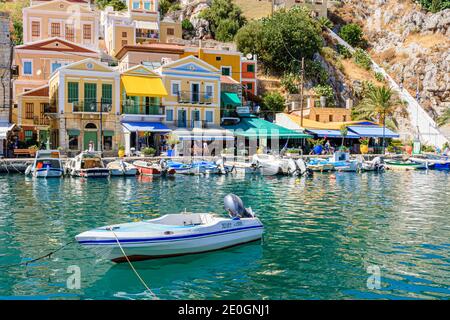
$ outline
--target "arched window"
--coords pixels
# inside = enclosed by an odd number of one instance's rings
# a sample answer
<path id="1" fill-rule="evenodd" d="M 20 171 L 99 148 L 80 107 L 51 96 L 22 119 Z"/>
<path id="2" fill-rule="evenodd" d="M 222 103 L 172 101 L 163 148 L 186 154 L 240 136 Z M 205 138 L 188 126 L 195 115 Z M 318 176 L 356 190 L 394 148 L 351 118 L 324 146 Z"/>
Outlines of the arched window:
<path id="1" fill-rule="evenodd" d="M 85 129 L 97 129 L 97 126 L 96 125 L 92 123 L 89 123 L 85 125 Z"/>

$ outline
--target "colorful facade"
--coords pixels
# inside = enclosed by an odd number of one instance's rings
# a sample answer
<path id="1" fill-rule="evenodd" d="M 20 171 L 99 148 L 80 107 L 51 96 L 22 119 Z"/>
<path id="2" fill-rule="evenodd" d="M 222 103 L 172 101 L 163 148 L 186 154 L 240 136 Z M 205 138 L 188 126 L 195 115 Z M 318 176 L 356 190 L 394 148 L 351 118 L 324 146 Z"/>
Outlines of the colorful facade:
<path id="1" fill-rule="evenodd" d="M 120 73 L 94 59 L 86 59 L 60 68 L 53 74 L 49 82 L 50 109 L 54 112 L 49 115 L 56 120 L 55 126 L 51 126 L 52 136 L 52 145 L 58 146 L 65 150 L 76 152 L 87 149 L 90 141 L 94 142 L 95 150 L 113 151 L 117 150 L 118 145 L 122 138 L 120 134 Z"/>
<path id="2" fill-rule="evenodd" d="M 165 123 L 174 128 L 192 128 L 196 127 L 203 128 L 220 124 L 220 77 L 219 70 L 202 60 L 193 56 L 188 56 L 179 60 L 166 64 L 154 71 L 162 76 L 164 86 L 167 88 L 168 96 L 162 99 L 165 107 Z"/>
<path id="3" fill-rule="evenodd" d="M 107 7 L 101 14 L 101 23 L 103 27 L 102 34 L 104 35 L 106 50 L 111 55 L 115 55 L 125 46 L 147 43 L 162 42 L 166 42 L 171 38 L 182 38 L 182 32 L 181 23 L 170 20 L 165 20 L 161 21 L 158 8 L 159 4 L 158 0 L 127 0 L 127 11 L 121 12 L 114 11 L 112 7 Z"/>
<path id="4" fill-rule="evenodd" d="M 25 44 L 56 37 L 96 50 L 99 45 L 99 13 L 93 9 L 88 2 L 80 1 L 52 0 L 54 1 L 33 1 L 29 7 L 23 9 L 23 40 Z"/>

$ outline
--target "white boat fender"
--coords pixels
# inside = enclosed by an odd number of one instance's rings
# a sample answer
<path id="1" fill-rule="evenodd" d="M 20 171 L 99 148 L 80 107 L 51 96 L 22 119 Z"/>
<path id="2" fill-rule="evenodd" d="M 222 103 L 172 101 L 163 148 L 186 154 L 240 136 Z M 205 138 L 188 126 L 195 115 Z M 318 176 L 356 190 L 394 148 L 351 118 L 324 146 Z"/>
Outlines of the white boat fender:
<path id="1" fill-rule="evenodd" d="M 32 170 L 32 165 L 30 165 L 26 168 L 25 173 L 25 175 L 30 175 Z"/>

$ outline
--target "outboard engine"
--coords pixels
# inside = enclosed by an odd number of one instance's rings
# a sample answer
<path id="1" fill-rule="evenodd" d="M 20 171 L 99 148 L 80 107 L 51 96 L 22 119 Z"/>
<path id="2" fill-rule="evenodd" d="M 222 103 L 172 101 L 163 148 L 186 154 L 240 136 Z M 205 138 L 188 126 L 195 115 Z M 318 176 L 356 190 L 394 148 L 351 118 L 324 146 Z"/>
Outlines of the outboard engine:
<path id="1" fill-rule="evenodd" d="M 303 159 L 298 159 L 297 158 L 296 163 L 299 169 L 300 173 L 300 175 L 305 175 L 303 174 L 307 173 L 307 167 Z"/>
<path id="2" fill-rule="evenodd" d="M 375 169 L 379 170 L 383 170 L 384 169 L 384 165 L 381 158 L 379 157 L 375 157 L 372 161 L 372 165 Z"/>
<path id="3" fill-rule="evenodd" d="M 295 176 L 299 173 L 296 162 L 292 159 L 288 159 L 287 161 L 288 165 L 288 174 L 291 175 Z"/>
<path id="4" fill-rule="evenodd" d="M 229 194 L 225 196 L 224 201 L 224 208 L 229 214 L 232 218 L 238 217 L 241 218 L 249 218 L 253 217 L 253 214 L 246 209 L 241 199 L 237 196 L 233 194 Z"/>

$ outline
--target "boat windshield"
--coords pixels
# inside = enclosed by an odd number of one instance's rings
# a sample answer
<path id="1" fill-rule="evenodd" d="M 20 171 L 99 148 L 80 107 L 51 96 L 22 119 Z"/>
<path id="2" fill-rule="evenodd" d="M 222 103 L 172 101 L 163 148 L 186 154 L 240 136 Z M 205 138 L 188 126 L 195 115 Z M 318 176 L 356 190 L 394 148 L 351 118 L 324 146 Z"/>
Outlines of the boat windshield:
<path id="1" fill-rule="evenodd" d="M 55 168 L 57 169 L 61 168 L 61 165 L 59 160 L 55 159 L 43 159 L 41 160 L 37 160 L 36 163 L 36 168 L 39 169 Z"/>
<path id="2" fill-rule="evenodd" d="M 99 159 L 93 158 L 91 159 L 83 159 L 81 163 L 81 169 L 102 168 L 103 168 L 103 164 L 101 160 Z"/>

